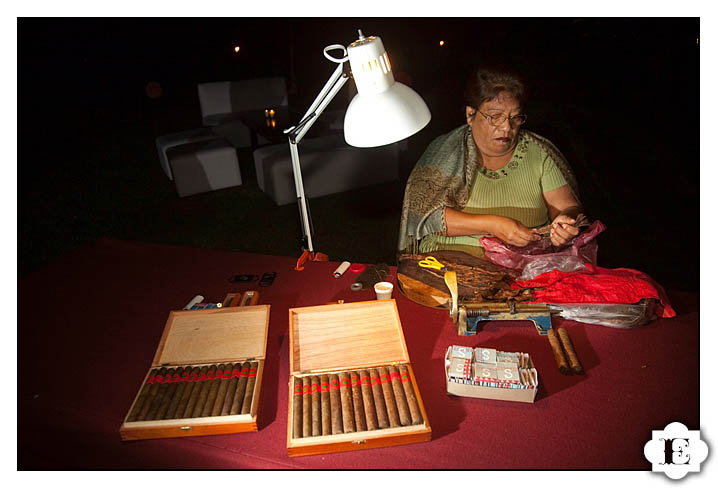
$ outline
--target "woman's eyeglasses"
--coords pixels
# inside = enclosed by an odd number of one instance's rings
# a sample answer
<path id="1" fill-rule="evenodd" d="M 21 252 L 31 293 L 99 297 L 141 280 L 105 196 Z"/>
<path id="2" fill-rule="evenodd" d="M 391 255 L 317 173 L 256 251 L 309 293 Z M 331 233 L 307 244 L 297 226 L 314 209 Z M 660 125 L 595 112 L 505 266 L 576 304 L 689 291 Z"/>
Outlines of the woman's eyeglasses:
<path id="1" fill-rule="evenodd" d="M 509 117 L 505 113 L 491 115 L 489 114 L 485 114 L 479 111 L 476 111 L 480 114 L 486 118 L 489 123 L 493 126 L 500 126 L 508 119 L 512 126 L 519 126 L 525 123 L 527 119 L 527 116 L 523 114 L 519 114 Z"/>

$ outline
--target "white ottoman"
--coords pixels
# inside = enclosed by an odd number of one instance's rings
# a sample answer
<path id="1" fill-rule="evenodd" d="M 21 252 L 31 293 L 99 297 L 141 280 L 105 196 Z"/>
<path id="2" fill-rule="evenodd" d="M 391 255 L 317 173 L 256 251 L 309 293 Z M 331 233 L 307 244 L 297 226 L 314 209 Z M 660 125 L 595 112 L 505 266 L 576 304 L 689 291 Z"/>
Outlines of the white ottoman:
<path id="1" fill-rule="evenodd" d="M 179 146 L 191 143 L 210 140 L 219 138 L 218 136 L 211 128 L 198 128 L 189 130 L 163 135 L 156 138 L 155 142 L 159 160 L 163 170 L 170 180 L 174 180 L 170 166 L 167 153 L 173 148 Z"/>
<path id="2" fill-rule="evenodd" d="M 175 147 L 168 151 L 169 164 L 174 177 L 174 181 L 177 192 L 180 197 L 241 185 L 242 181 L 237 154 L 235 148 L 223 139 L 216 139 L 208 141 L 193 143 Z"/>

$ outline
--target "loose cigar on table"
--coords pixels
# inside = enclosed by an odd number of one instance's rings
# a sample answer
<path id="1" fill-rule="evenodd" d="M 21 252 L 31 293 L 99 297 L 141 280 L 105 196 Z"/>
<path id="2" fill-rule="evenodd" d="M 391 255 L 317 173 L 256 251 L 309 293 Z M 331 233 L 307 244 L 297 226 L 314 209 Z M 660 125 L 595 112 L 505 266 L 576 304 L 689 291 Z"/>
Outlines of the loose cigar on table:
<path id="1" fill-rule="evenodd" d="M 376 430 L 378 425 L 376 411 L 374 404 L 374 400 L 372 392 L 371 374 L 366 370 L 362 370 L 359 372 L 360 376 L 361 391 L 365 416 L 366 424 L 368 430 Z"/>
<path id="2" fill-rule="evenodd" d="M 302 437 L 311 437 L 312 429 L 312 412 L 310 392 L 311 388 L 311 376 L 306 376 L 302 378 Z"/>
<path id="3" fill-rule="evenodd" d="M 221 414 L 224 404 L 232 374 L 232 363 L 227 363 L 221 373 L 219 387 L 209 416 L 218 416 Z"/>
<path id="4" fill-rule="evenodd" d="M 375 369 L 369 369 L 371 380 L 372 395 L 376 412 L 377 424 L 380 429 L 387 428 L 390 426 L 386 405 L 382 389 L 380 377 L 378 371 Z"/>
<path id="5" fill-rule="evenodd" d="M 361 389 L 359 373 L 353 370 L 350 374 L 350 380 L 352 396 L 352 401 L 354 412 L 356 431 L 366 431 L 367 429 Z"/>
<path id="6" fill-rule="evenodd" d="M 240 414 L 242 407 L 245 395 L 249 370 L 250 370 L 250 362 L 242 362 L 241 369 L 235 391 L 232 397 L 232 401 L 230 411 L 230 415 Z"/>
<path id="7" fill-rule="evenodd" d="M 414 389 L 413 383 L 409 372 L 407 366 L 403 365 L 399 365 L 399 372 L 401 377 L 401 381 L 409 409 L 412 422 L 413 425 L 421 424 L 423 422 L 423 418 L 421 412 Z"/>
<path id="8" fill-rule="evenodd" d="M 204 417 L 210 416 L 216 399 L 219 387 L 225 366 L 225 364 L 220 364 L 215 367 L 215 369 L 209 372 L 208 376 L 210 379 L 208 382 L 209 385 L 208 390 L 208 394 L 200 415 Z"/>
<path id="9" fill-rule="evenodd" d="M 332 373 L 329 377 L 330 400 L 331 418 L 331 430 L 332 434 L 338 434 L 343 433 L 343 424 L 342 415 L 341 400 L 338 375 Z"/>
<path id="10" fill-rule="evenodd" d="M 554 329 L 549 329 L 547 334 L 550 345 L 553 352 L 556 363 L 559 369 L 562 374 L 569 374 L 570 372 L 564 353 L 562 349 L 560 341 Z"/>
<path id="11" fill-rule="evenodd" d="M 393 366 L 389 366 L 387 370 L 391 380 L 391 385 L 396 403 L 399 417 L 399 421 L 402 426 L 407 426 L 412 424 L 410 413 L 404 390 L 398 370 Z"/>
<path id="12" fill-rule="evenodd" d="M 379 367 L 378 371 L 380 375 L 382 391 L 386 405 L 390 427 L 395 427 L 400 426 L 400 422 L 398 414 L 398 410 L 392 387 L 390 378 L 386 367 Z"/>
<path id="13" fill-rule="evenodd" d="M 191 366 L 184 367 L 179 375 L 179 381 L 172 398 L 168 409 L 163 419 L 174 419 L 180 417 L 177 413 L 179 407 L 184 393 L 190 384 L 189 381 L 189 376 L 192 370 Z"/>
<path id="14" fill-rule="evenodd" d="M 568 358 L 569 363 L 572 371 L 577 374 L 582 374 L 583 370 L 576 353 L 569 335 L 565 328 L 558 328 L 557 332 L 560 340 Z"/>
<path id="15" fill-rule="evenodd" d="M 321 412 L 321 435 L 331 435 L 331 409 L 330 396 L 329 379 L 328 375 L 320 375 L 320 390 Z"/>
<path id="16" fill-rule="evenodd" d="M 311 421 L 312 427 L 311 432 L 311 436 L 318 436 L 322 434 L 322 430 L 321 428 L 322 424 L 321 407 L 319 385 L 320 381 L 318 376 L 312 376 L 311 379 L 310 391 L 311 405 Z"/>
<path id="17" fill-rule="evenodd" d="M 201 416 L 210 390 L 211 384 L 217 365 L 209 365 L 205 371 L 204 376 L 200 375 L 201 380 L 198 383 L 200 384 L 200 388 L 196 402 L 192 412 L 191 417 L 199 417 Z"/>
<path id="18" fill-rule="evenodd" d="M 293 438 L 297 439 L 303 437 L 303 426 L 302 428 L 303 420 L 303 382 L 301 378 L 295 377 L 294 379 L 293 394 L 293 417 L 292 434 Z"/>
<path id="19" fill-rule="evenodd" d="M 226 391 L 220 413 L 221 416 L 229 415 L 231 409 L 234 396 L 241 372 L 241 363 L 234 363 L 231 367 L 231 372 L 229 381 L 227 383 Z"/>
<path id="20" fill-rule="evenodd" d="M 159 372 L 160 368 L 153 368 L 150 372 L 138 396 L 127 417 L 126 421 L 129 422 L 137 420 L 139 415 L 148 399 L 154 383 L 155 377 Z"/>
<path id="21" fill-rule="evenodd" d="M 165 381 L 168 385 L 164 393 L 164 397 L 156 414 L 155 419 L 166 419 L 176 392 L 181 382 L 181 378 L 182 368 L 175 368 L 165 374 Z"/>
<path id="22" fill-rule="evenodd" d="M 342 372 L 338 374 L 340 385 L 340 396 L 342 412 L 343 430 L 346 433 L 351 433 L 355 431 L 354 414 L 354 409 L 352 403 L 352 396 L 349 376 L 348 372 Z"/>
<path id="23" fill-rule="evenodd" d="M 187 384 L 182 394 L 182 396 L 176 409 L 174 417 L 176 419 L 189 417 L 188 408 L 192 394 L 196 387 L 197 382 L 201 369 L 199 366 L 193 367 L 187 380 Z"/>
<path id="24" fill-rule="evenodd" d="M 244 397 L 241 409 L 241 414 L 249 414 L 250 412 L 253 399 L 253 394 L 255 389 L 256 379 L 258 368 L 258 362 L 251 362 L 250 367 L 248 373 L 245 396 Z"/>
<path id="25" fill-rule="evenodd" d="M 140 420 L 151 420 L 155 419 L 155 416 L 158 409 L 160 400 L 159 394 L 163 389 L 164 385 L 164 377 L 168 369 L 163 366 L 155 377 L 153 388 L 150 392 L 150 398 L 143 408 L 138 418 Z"/>

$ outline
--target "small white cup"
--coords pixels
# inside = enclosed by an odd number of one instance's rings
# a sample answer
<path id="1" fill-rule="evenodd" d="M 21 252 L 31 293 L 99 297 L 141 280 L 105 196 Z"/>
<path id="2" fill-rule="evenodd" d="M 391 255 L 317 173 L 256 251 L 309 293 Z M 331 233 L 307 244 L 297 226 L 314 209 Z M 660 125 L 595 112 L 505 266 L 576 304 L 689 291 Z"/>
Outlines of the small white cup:
<path id="1" fill-rule="evenodd" d="M 393 290 L 393 284 L 389 282 L 379 282 L 374 285 L 374 289 L 378 300 L 391 299 Z"/>

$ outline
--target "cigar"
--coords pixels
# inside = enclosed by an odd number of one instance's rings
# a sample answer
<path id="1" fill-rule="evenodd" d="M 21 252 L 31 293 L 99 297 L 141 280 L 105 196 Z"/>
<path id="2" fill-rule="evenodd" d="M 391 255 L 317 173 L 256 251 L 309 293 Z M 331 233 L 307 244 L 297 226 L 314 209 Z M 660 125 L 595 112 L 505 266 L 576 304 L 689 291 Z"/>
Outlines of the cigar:
<path id="1" fill-rule="evenodd" d="M 159 368 L 152 369 L 145 382 L 128 416 L 126 421 L 129 422 L 137 420 L 139 415 L 148 399 L 153 386 L 155 377 L 159 372 Z"/>
<path id="2" fill-rule="evenodd" d="M 396 401 L 393 394 L 393 390 L 391 386 L 391 380 L 386 367 L 379 367 L 378 371 L 379 371 L 381 382 L 381 386 L 387 410 L 390 427 L 395 427 L 400 426 L 400 423 Z"/>
<path id="3" fill-rule="evenodd" d="M 371 379 L 371 385 L 374 404 L 376 410 L 377 424 L 380 429 L 387 428 L 389 427 L 389 423 L 387 409 L 382 390 L 379 374 L 376 369 L 370 369 L 369 371 Z"/>
<path id="4" fill-rule="evenodd" d="M 302 437 L 311 437 L 312 427 L 312 417 L 310 393 L 311 387 L 311 378 L 308 376 L 302 378 Z"/>
<path id="5" fill-rule="evenodd" d="M 240 303 L 240 306 L 252 306 L 257 304 L 259 299 L 259 293 L 256 291 L 245 291 L 242 295 Z"/>
<path id="6" fill-rule="evenodd" d="M 191 385 L 189 382 L 189 377 L 192 367 L 190 366 L 186 366 L 179 375 L 179 381 L 176 389 L 175 390 L 168 409 L 163 419 L 173 419 L 182 416 L 177 414 L 185 390 Z"/>
<path id="7" fill-rule="evenodd" d="M 241 369 L 235 391 L 233 395 L 230 411 L 230 415 L 235 415 L 240 413 L 245 395 L 248 375 L 250 367 L 250 362 L 245 362 L 241 364 Z"/>
<path id="8" fill-rule="evenodd" d="M 241 372 L 241 363 L 233 363 L 231 367 L 230 377 L 227 383 L 226 391 L 220 411 L 220 415 L 223 416 L 229 415 L 237 385 Z"/>
<path id="9" fill-rule="evenodd" d="M 342 372 L 338 375 L 340 384 L 340 395 L 342 411 L 343 427 L 343 431 L 346 433 L 351 433 L 355 431 L 354 410 L 352 403 L 352 398 L 351 387 L 349 381 L 349 376 L 347 372 Z"/>
<path id="10" fill-rule="evenodd" d="M 215 403 L 219 387 L 225 366 L 225 364 L 219 364 L 214 370 L 209 372 L 208 376 L 210 379 L 208 382 L 209 385 L 207 398 L 204 404 L 201 412 L 201 416 L 204 417 L 210 416 Z"/>
<path id="11" fill-rule="evenodd" d="M 321 412 L 321 435 L 331 435 L 331 412 L 329 386 L 329 379 L 327 375 L 321 375 L 320 380 L 320 390 Z"/>
<path id="12" fill-rule="evenodd" d="M 138 418 L 140 420 L 147 420 L 154 419 L 161 400 L 160 393 L 166 386 L 164 378 L 167 371 L 166 367 L 162 367 L 155 377 L 155 384 L 150 392 L 150 398 L 143 408 Z"/>
<path id="13" fill-rule="evenodd" d="M 176 392 L 181 382 L 180 375 L 182 371 L 180 367 L 167 372 L 165 376 L 165 382 L 168 383 L 166 390 L 164 393 L 164 398 L 161 403 L 156 415 L 156 419 L 167 419 L 167 416 Z"/>
<path id="14" fill-rule="evenodd" d="M 568 358 L 569 363 L 572 371 L 577 374 L 583 374 L 583 370 L 576 353 L 571 340 L 567 331 L 565 328 L 560 328 L 557 330 L 559 338 Z"/>
<path id="15" fill-rule="evenodd" d="M 401 378 L 401 383 L 403 387 L 413 426 L 415 425 L 423 423 L 423 419 L 416 396 L 412 380 L 407 367 L 404 365 L 399 365 L 399 371 Z"/>
<path id="16" fill-rule="evenodd" d="M 562 374 L 569 374 L 570 372 L 568 365 L 561 346 L 560 341 L 554 329 L 552 328 L 548 330 L 548 339 L 555 358 L 556 363 L 559 369 Z"/>
<path id="17" fill-rule="evenodd" d="M 242 405 L 241 414 L 246 414 L 250 413 L 256 381 L 257 372 L 258 366 L 258 362 L 251 362 L 248 374 L 246 386 L 246 391 Z"/>
<path id="18" fill-rule="evenodd" d="M 219 387 L 217 391 L 216 397 L 209 416 L 219 416 L 225 403 L 225 400 L 232 375 L 232 364 L 228 363 L 224 367 L 219 380 Z"/>
<path id="19" fill-rule="evenodd" d="M 330 403 L 331 415 L 331 430 L 332 434 L 338 434 L 343 433 L 343 427 L 341 403 L 341 398 L 339 390 L 339 380 L 337 374 L 331 374 L 329 377 Z"/>
<path id="20" fill-rule="evenodd" d="M 537 372 L 536 368 L 532 368 L 527 372 L 529 372 L 531 383 L 532 386 L 536 387 L 537 385 Z"/>
<path id="21" fill-rule="evenodd" d="M 352 401 L 354 412 L 354 416 L 356 428 L 356 431 L 366 431 L 367 429 L 365 418 L 362 394 L 358 372 L 352 371 L 350 374 L 350 380 L 352 396 Z"/>
<path id="22" fill-rule="evenodd" d="M 361 390 L 367 428 L 369 430 L 377 430 L 377 419 L 371 384 L 371 376 L 367 370 L 362 370 L 359 372 L 360 378 Z"/>
<path id="23" fill-rule="evenodd" d="M 312 376 L 311 379 L 310 393 L 311 401 L 311 417 L 312 423 L 311 436 L 319 436 L 322 432 L 321 428 L 322 422 L 319 383 L 319 376 Z"/>
<path id="24" fill-rule="evenodd" d="M 199 370 L 192 370 L 189 379 L 192 384 L 192 389 L 185 389 L 185 396 L 189 390 L 189 396 L 187 400 L 187 404 L 182 413 L 182 418 L 191 418 L 194 408 L 197 403 L 197 399 L 199 396 L 199 391 L 202 390 L 202 379 L 204 379 L 207 373 L 207 365 L 203 365 Z"/>
<path id="25" fill-rule="evenodd" d="M 193 392 L 198 388 L 197 384 L 197 380 L 201 371 L 200 367 L 197 366 L 193 367 L 187 380 L 187 385 L 186 385 L 179 403 L 175 412 L 175 418 L 187 418 L 191 412 L 190 404 Z"/>
<path id="26" fill-rule="evenodd" d="M 293 424 L 292 428 L 293 438 L 301 438 L 303 434 L 302 423 L 302 404 L 303 406 L 302 397 L 302 387 L 303 383 L 301 378 L 294 378 L 293 401 Z"/>
<path id="27" fill-rule="evenodd" d="M 391 386 L 396 404 L 399 417 L 399 421 L 402 426 L 407 426 L 411 424 L 411 419 L 407 402 L 398 371 L 394 366 L 388 366 L 387 371 L 391 382 Z"/>
<path id="28" fill-rule="evenodd" d="M 203 377 L 201 371 L 200 376 L 198 383 L 200 387 L 195 405 L 194 405 L 191 417 L 201 417 L 209 392 L 211 384 L 210 380 L 213 379 L 217 365 L 211 365 L 206 368 Z"/>

